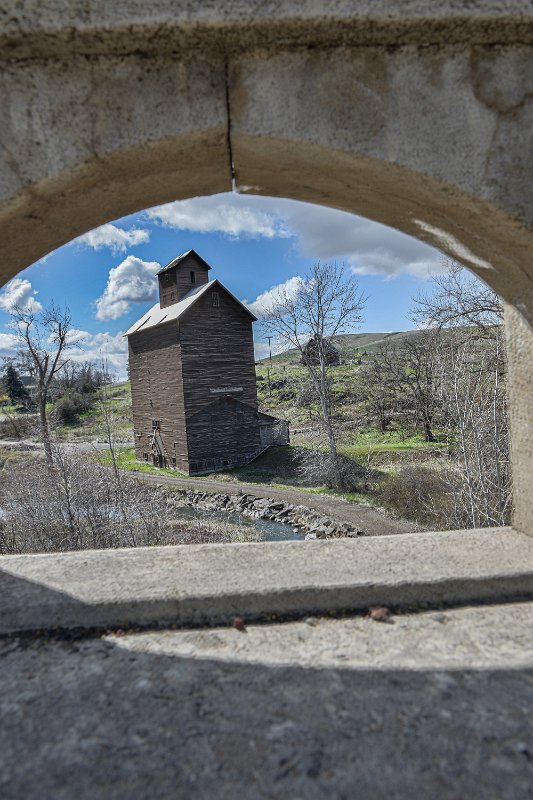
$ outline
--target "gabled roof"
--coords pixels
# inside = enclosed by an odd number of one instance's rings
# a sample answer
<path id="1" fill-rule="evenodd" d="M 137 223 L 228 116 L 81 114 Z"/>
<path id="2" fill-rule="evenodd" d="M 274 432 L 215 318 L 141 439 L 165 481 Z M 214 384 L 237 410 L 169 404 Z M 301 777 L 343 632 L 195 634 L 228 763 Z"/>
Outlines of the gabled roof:
<path id="1" fill-rule="evenodd" d="M 178 256 L 154 274 L 157 276 L 164 272 L 169 270 L 176 266 L 186 258 L 186 257 L 191 256 L 195 257 L 197 261 L 204 265 L 207 270 L 213 269 L 195 250 L 191 249 Z"/>
<path id="2" fill-rule="evenodd" d="M 225 292 L 242 308 L 246 311 L 253 321 L 258 320 L 247 306 L 240 301 L 225 287 L 216 279 L 207 283 L 194 288 L 178 302 L 161 309 L 160 304 L 156 303 L 153 307 L 127 330 L 124 336 L 129 336 L 137 332 L 146 330 L 181 318 L 197 301 L 204 293 L 216 285 Z"/>

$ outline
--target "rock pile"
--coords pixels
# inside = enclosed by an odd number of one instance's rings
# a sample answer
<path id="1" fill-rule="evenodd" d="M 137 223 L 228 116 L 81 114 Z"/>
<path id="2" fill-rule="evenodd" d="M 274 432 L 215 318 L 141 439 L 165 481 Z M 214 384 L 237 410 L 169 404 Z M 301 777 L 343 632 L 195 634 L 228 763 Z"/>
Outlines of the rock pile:
<path id="1" fill-rule="evenodd" d="M 230 495 L 221 493 L 200 492 L 193 490 L 179 490 L 177 494 L 183 504 L 206 511 L 225 511 L 229 513 L 234 512 L 253 518 L 279 522 L 289 525 L 296 531 L 305 534 L 305 539 L 325 539 L 345 537 L 355 537 L 365 535 L 365 531 L 355 528 L 347 523 L 340 523 L 321 513 L 301 505 L 296 506 L 282 501 L 265 498 L 259 498 L 249 494 Z"/>

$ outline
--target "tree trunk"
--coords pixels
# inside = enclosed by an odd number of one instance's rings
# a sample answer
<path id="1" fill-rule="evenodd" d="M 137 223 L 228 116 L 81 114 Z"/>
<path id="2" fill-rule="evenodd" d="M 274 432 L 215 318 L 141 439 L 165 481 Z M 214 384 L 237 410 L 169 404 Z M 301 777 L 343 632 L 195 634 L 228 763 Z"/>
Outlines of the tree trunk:
<path id="1" fill-rule="evenodd" d="M 46 394 L 39 393 L 38 399 L 39 422 L 45 457 L 46 462 L 49 467 L 53 466 L 53 457 L 50 432 L 46 411 Z"/>
<path id="2" fill-rule="evenodd" d="M 435 438 L 432 431 L 431 424 L 430 420 L 426 417 L 424 417 L 424 427 L 425 441 L 430 442 L 434 442 Z"/>
<path id="3" fill-rule="evenodd" d="M 323 422 L 328 440 L 329 452 L 331 466 L 333 471 L 335 487 L 337 489 L 342 489 L 342 477 L 336 443 L 335 436 L 331 422 L 329 410 L 329 395 L 327 381 L 327 367 L 325 359 L 321 352 L 320 367 L 320 389 L 319 393 L 320 397 Z"/>

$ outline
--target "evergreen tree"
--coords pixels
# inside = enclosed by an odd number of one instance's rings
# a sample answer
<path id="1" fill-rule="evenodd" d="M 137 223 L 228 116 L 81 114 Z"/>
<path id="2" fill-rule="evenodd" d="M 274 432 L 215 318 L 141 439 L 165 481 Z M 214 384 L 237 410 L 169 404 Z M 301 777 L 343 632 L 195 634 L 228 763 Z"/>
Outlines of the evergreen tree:
<path id="1" fill-rule="evenodd" d="M 29 398 L 28 392 L 23 384 L 17 371 L 12 364 L 8 364 L 5 371 L 3 382 L 4 383 L 5 391 L 13 405 L 18 404 L 24 404 L 28 402 Z"/>

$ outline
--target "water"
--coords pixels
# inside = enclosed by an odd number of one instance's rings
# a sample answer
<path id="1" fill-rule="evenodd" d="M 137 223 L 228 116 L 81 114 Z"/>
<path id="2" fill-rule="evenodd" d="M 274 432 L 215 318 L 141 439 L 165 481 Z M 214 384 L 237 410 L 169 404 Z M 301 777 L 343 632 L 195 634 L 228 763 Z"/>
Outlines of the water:
<path id="1" fill-rule="evenodd" d="M 252 527 L 260 532 L 262 541 L 304 540 L 304 534 L 298 532 L 294 532 L 290 525 L 268 520 L 251 518 L 236 512 L 212 511 L 198 509 L 189 506 L 185 506 L 176 509 L 176 517 L 179 519 L 187 519 L 213 521 L 216 520 L 238 524 L 243 526 Z"/>

